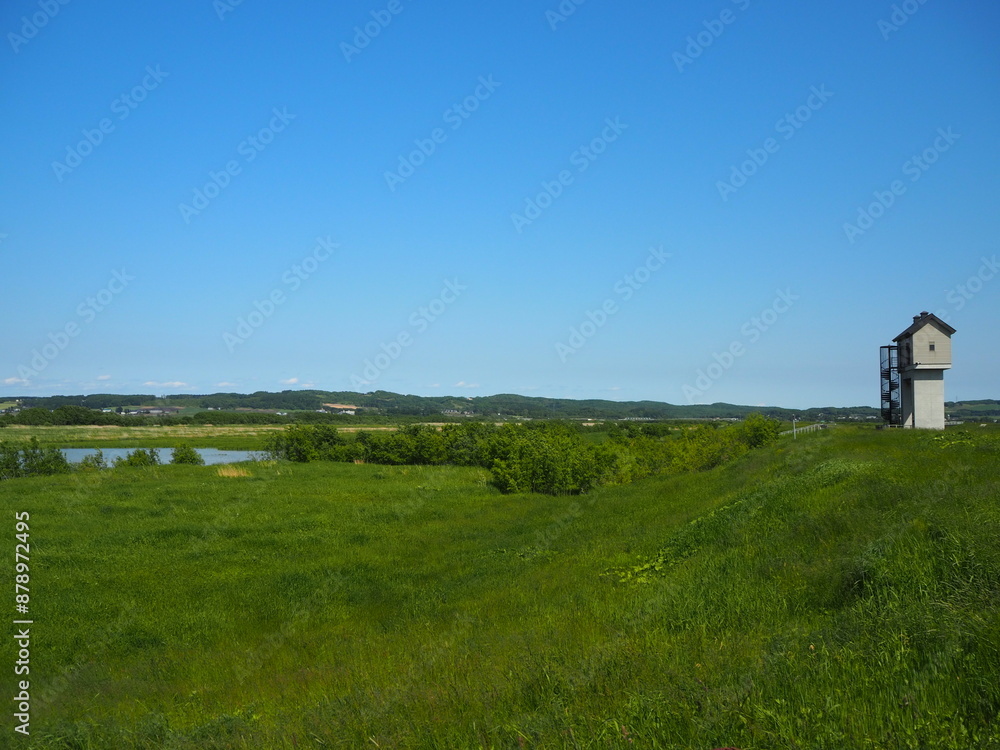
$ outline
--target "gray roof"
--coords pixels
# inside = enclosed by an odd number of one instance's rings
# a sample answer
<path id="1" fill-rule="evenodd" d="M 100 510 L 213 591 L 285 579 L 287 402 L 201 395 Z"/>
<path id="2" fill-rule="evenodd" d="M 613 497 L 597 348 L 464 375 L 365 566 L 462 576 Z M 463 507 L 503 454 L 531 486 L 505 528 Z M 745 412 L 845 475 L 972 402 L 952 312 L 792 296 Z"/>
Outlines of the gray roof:
<path id="1" fill-rule="evenodd" d="M 933 324 L 949 336 L 953 335 L 957 330 L 945 322 L 932 313 L 923 310 L 918 316 L 914 316 L 914 320 L 912 324 L 892 340 L 896 342 L 911 335 L 918 330 L 929 324 Z"/>

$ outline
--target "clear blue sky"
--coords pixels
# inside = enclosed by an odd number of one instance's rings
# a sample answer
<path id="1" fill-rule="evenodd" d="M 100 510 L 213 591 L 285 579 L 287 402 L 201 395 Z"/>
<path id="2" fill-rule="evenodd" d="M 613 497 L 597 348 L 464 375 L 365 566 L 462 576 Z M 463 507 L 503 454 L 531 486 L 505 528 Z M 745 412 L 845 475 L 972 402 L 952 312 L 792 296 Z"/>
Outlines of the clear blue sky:
<path id="1" fill-rule="evenodd" d="M 938 311 L 955 327 L 955 367 L 946 377 L 947 399 L 1000 398 L 1000 270 L 992 267 L 1000 248 L 1000 7 L 990 1 L 910 3 L 893 18 L 893 4 L 858 0 L 826 4 L 720 0 L 688 3 L 524 0 L 503 3 L 194 1 L 140 4 L 11 0 L 0 8 L 0 153 L 0 264 L 2 268 L 0 396 L 109 392 L 198 393 L 304 388 L 472 395 L 506 392 L 562 397 L 815 406 L 878 404 L 877 351 L 923 310 Z"/>

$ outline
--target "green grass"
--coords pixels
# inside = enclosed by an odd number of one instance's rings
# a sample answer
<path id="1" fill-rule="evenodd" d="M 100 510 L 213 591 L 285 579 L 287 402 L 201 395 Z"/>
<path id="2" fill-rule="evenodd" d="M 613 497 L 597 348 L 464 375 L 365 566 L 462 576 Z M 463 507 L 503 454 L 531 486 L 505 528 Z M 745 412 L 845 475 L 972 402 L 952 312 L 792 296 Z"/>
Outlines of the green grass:
<path id="1" fill-rule="evenodd" d="M 25 441 L 35 437 L 43 447 L 74 448 L 170 448 L 186 445 L 197 448 L 213 448 L 223 450 L 260 450 L 263 436 L 286 429 L 284 425 L 197 425 L 124 427 L 118 426 L 32 426 L 10 425 L 0 430 L 0 441 Z M 396 429 L 383 426 L 358 426 L 352 425 L 338 428 L 351 433 L 361 430 L 377 430 Z"/>
<path id="2" fill-rule="evenodd" d="M 33 748 L 706 748 L 933 749 L 1000 748 L 1000 501 L 998 431 L 974 429 L 936 433 L 839 428 L 789 439 L 706 474 L 654 478 L 576 498 L 497 494 L 477 469 L 324 464 L 244 464 L 236 468 L 169 466 L 0 482 L 13 551 L 13 512 L 30 510 L 32 551 L 32 739 L 19 743 L 8 727 L 0 743 Z M 10 581 L 11 554 L 0 569 Z"/>

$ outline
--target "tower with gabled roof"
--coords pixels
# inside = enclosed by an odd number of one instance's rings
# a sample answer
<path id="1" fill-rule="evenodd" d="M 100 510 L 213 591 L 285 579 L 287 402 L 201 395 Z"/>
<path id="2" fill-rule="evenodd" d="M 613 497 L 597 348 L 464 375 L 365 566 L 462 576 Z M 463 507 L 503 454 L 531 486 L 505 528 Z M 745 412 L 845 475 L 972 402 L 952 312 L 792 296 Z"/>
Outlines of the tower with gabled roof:
<path id="1" fill-rule="evenodd" d="M 944 371 L 952 367 L 952 352 L 951 337 L 957 330 L 932 313 L 924 311 L 913 318 L 912 324 L 894 339 L 894 346 L 882 347 L 882 394 L 883 416 L 889 424 L 910 428 L 933 429 L 945 429 L 944 390 Z"/>

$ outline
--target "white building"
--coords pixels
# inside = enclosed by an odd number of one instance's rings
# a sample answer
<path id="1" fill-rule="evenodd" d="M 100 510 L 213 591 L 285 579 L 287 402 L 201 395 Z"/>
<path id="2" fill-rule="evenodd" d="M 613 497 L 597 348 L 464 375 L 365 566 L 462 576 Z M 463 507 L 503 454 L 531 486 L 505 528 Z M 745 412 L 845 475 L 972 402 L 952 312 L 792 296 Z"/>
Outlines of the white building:
<path id="1" fill-rule="evenodd" d="M 914 317 L 912 324 L 894 339 L 898 352 L 898 363 L 901 425 L 908 428 L 945 429 L 944 371 L 952 367 L 952 355 L 951 336 L 957 331 L 932 313 L 925 311 Z"/>

